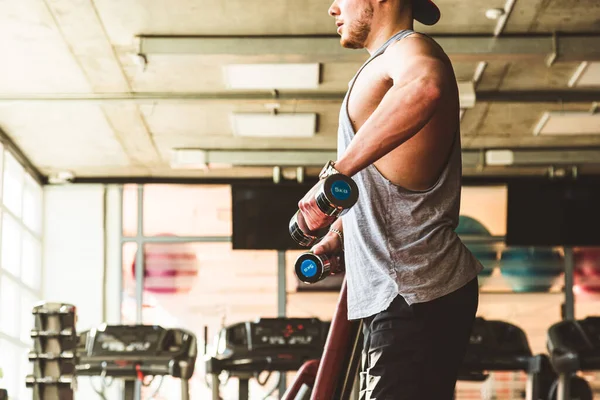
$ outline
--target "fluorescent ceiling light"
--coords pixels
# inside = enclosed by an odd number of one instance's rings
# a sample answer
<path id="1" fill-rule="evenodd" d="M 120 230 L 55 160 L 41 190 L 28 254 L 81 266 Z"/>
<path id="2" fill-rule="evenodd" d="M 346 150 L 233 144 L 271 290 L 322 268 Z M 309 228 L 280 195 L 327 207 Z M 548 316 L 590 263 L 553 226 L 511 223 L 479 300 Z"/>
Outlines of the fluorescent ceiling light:
<path id="1" fill-rule="evenodd" d="M 485 159 L 486 165 L 493 166 L 501 166 L 512 165 L 514 162 L 514 155 L 513 151 L 509 150 L 488 150 L 485 154 Z"/>
<path id="2" fill-rule="evenodd" d="M 553 112 L 545 112 L 534 129 L 534 135 L 575 135 L 600 134 L 600 113 L 594 113 L 582 111 L 569 111 Z"/>
<path id="3" fill-rule="evenodd" d="M 473 108 L 475 104 L 476 100 L 476 95 L 474 85 L 474 83 L 470 81 L 457 81 L 459 92 L 460 108 Z"/>
<path id="4" fill-rule="evenodd" d="M 170 165 L 172 168 L 185 169 L 203 169 L 207 168 L 207 151 L 203 150 L 195 149 L 174 149 L 171 154 L 171 160 Z"/>
<path id="5" fill-rule="evenodd" d="M 232 126 L 235 135 L 245 137 L 253 137 L 270 138 L 274 137 L 287 138 L 309 138 L 314 136 L 316 132 L 317 113 L 285 114 L 251 113 L 234 113 L 231 118 Z"/>
<path id="6" fill-rule="evenodd" d="M 221 150 L 211 150 L 189 149 L 173 149 L 173 156 L 172 160 L 179 162 L 179 164 L 171 163 L 172 167 L 177 168 L 193 168 L 192 165 L 202 165 L 201 161 L 205 161 L 203 168 L 208 164 L 211 168 L 213 165 L 244 166 L 279 166 L 283 167 L 290 166 L 296 167 L 301 166 L 323 166 L 328 160 L 335 159 L 336 155 L 336 150 Z"/>
<path id="7" fill-rule="evenodd" d="M 226 86 L 231 89 L 261 89 L 265 90 L 282 89 L 318 89 L 320 81 L 320 67 L 318 63 L 312 64 L 238 64 L 225 66 L 223 70 Z"/>
<path id="8" fill-rule="evenodd" d="M 600 87 L 600 62 L 582 62 L 578 67 L 568 83 L 569 87 Z"/>

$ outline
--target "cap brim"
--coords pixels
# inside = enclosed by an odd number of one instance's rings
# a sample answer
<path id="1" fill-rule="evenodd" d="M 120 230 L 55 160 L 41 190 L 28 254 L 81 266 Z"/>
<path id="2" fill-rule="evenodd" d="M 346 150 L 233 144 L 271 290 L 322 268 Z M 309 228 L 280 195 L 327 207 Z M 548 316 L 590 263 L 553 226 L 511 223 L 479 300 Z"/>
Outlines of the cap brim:
<path id="1" fill-rule="evenodd" d="M 413 18 L 419 22 L 425 25 L 433 25 L 437 23 L 441 17 L 441 13 L 438 7 L 430 0 L 413 0 Z"/>

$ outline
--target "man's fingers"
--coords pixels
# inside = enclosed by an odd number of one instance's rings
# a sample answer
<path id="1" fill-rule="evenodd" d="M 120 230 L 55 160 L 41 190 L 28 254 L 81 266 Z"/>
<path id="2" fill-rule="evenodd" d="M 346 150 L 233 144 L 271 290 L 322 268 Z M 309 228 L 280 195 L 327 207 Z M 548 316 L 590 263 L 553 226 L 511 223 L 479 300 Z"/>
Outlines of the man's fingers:
<path id="1" fill-rule="evenodd" d="M 315 255 L 319 255 L 328 253 L 329 251 L 330 246 L 329 245 L 327 242 L 323 242 L 318 244 L 313 247 L 312 251 Z"/>

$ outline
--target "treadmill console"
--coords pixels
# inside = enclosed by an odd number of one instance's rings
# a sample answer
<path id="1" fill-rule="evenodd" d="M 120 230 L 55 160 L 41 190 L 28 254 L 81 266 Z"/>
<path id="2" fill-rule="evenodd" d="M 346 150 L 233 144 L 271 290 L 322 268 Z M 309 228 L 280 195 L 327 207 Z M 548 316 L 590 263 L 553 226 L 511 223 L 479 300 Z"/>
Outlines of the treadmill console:
<path id="1" fill-rule="evenodd" d="M 135 377 L 141 375 L 168 375 L 188 380 L 192 376 L 197 353 L 197 345 L 195 336 L 190 332 L 180 329 L 166 329 L 159 326 L 147 325 L 108 325 L 104 324 L 96 328 L 82 333 L 79 340 L 77 374 L 82 375 L 102 375 L 120 377 Z"/>
<path id="2" fill-rule="evenodd" d="M 548 349 L 550 353 L 553 365 L 559 373 L 564 373 L 573 372 L 581 370 L 600 370 L 600 317 L 587 317 L 586 319 L 580 320 L 566 320 L 555 324 L 548 330 Z"/>
<path id="3" fill-rule="evenodd" d="M 296 318 L 262 318 L 254 322 L 245 322 L 232 325 L 221 330 L 216 340 L 215 351 L 212 358 L 207 361 L 207 370 L 212 371 L 233 370 L 250 372 L 268 370 L 272 371 L 297 370 L 307 360 L 320 358 L 326 340 L 329 324 L 316 319 Z"/>
<path id="4" fill-rule="evenodd" d="M 478 376 L 484 379 L 483 372 L 488 371 L 527 371 L 532 354 L 524 331 L 515 325 L 502 321 L 489 321 L 478 316 L 475 321 L 463 363 L 461 375 L 462 379 L 469 380 L 468 376 Z"/>

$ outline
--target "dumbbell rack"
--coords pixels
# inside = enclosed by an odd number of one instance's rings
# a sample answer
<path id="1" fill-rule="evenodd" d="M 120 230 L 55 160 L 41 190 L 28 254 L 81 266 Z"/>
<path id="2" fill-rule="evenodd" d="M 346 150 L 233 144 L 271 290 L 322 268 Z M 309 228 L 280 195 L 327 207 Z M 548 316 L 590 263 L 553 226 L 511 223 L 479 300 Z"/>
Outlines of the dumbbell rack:
<path id="1" fill-rule="evenodd" d="M 33 374 L 26 377 L 26 386 L 33 388 L 33 400 L 73 400 L 73 394 L 76 383 L 75 370 L 77 362 L 75 349 L 78 341 L 75 328 L 76 314 L 75 306 L 68 304 L 43 302 L 35 306 L 32 312 L 35 318 L 34 327 L 30 333 L 33 340 L 33 348 L 29 355 L 29 361 L 33 363 Z"/>

